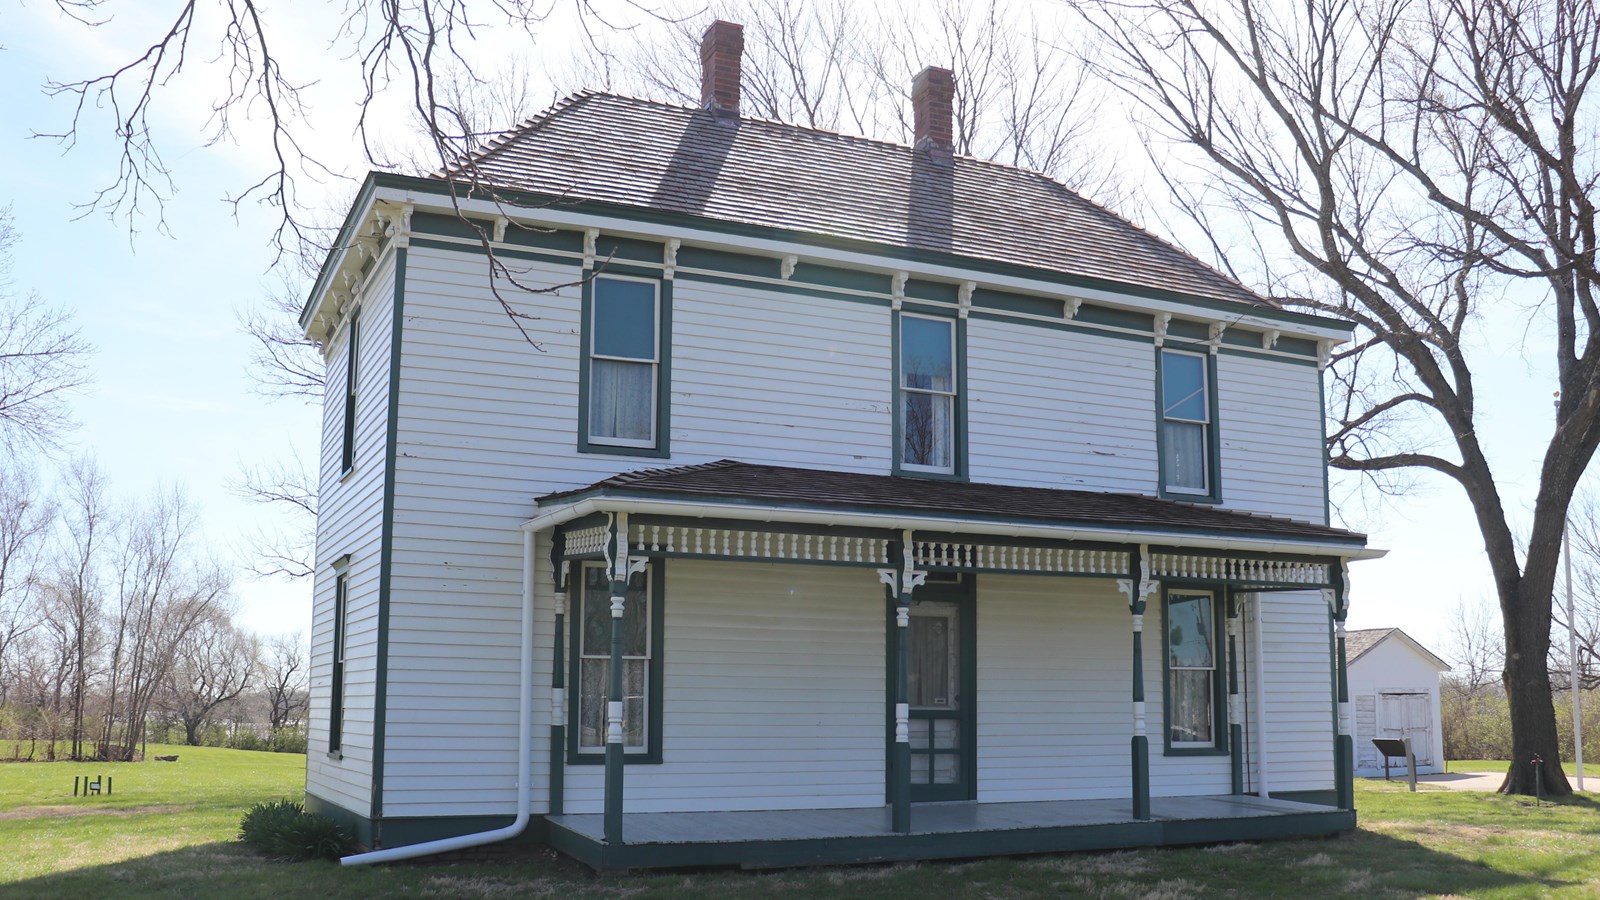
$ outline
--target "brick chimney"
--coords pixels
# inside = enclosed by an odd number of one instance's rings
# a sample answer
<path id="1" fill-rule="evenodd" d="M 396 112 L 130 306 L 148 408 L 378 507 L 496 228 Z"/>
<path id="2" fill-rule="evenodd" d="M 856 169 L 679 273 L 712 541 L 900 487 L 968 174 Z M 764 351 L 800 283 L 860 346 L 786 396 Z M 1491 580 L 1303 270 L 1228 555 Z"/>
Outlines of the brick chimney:
<path id="1" fill-rule="evenodd" d="M 702 64 L 702 106 L 718 115 L 737 117 L 739 113 L 740 98 L 741 61 L 743 46 L 743 28 L 740 24 L 717 20 L 708 27 L 703 36 L 700 53 Z"/>
<path id="2" fill-rule="evenodd" d="M 912 97 L 914 112 L 914 146 L 919 149 L 927 148 L 953 149 L 953 112 L 954 78 L 951 70 L 937 67 L 927 67 L 913 78 Z"/>

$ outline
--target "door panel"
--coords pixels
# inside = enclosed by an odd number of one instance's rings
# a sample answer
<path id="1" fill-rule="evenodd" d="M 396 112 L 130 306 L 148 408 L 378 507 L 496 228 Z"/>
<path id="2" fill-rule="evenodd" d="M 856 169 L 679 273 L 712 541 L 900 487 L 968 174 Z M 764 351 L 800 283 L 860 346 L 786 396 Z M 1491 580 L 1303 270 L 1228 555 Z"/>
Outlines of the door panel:
<path id="1" fill-rule="evenodd" d="M 1432 715 L 1430 695 L 1422 693 L 1385 693 L 1380 695 L 1380 737 L 1411 740 L 1411 749 L 1419 766 L 1433 764 L 1431 757 L 1432 745 Z"/>
<path id="2" fill-rule="evenodd" d="M 972 712 L 970 698 L 964 696 L 971 675 L 970 640 L 964 640 L 963 605 L 960 601 L 925 600 L 912 605 L 908 637 L 909 655 L 907 662 L 910 733 L 912 801 L 960 800 L 971 798 Z"/>

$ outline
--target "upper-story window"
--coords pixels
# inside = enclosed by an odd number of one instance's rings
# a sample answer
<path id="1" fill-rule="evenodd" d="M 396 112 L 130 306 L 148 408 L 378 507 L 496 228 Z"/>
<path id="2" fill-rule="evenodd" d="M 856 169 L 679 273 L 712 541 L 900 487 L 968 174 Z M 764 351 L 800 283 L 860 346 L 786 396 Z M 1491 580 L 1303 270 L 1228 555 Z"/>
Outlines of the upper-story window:
<path id="1" fill-rule="evenodd" d="M 956 474 L 958 462 L 959 388 L 956 320 L 903 313 L 899 319 L 899 393 L 901 445 L 899 449 L 900 469 L 917 472 Z"/>
<path id="2" fill-rule="evenodd" d="M 1173 589 L 1165 597 L 1165 636 L 1167 680 L 1165 693 L 1166 739 L 1168 750 L 1214 752 L 1225 749 L 1225 698 L 1219 649 L 1223 642 L 1216 595 L 1210 591 Z"/>
<path id="3" fill-rule="evenodd" d="M 1211 385 L 1212 375 L 1209 354 L 1165 349 L 1160 351 L 1159 380 L 1162 413 L 1160 462 L 1162 491 L 1171 494 L 1209 498 L 1216 497 L 1214 426 Z"/>
<path id="4" fill-rule="evenodd" d="M 342 445 L 340 473 L 348 472 L 353 468 L 355 452 L 355 437 L 359 372 L 359 310 L 352 313 L 348 324 Z"/>
<path id="5" fill-rule="evenodd" d="M 585 431 L 585 448 L 637 448 L 646 452 L 664 449 L 661 442 L 662 404 L 662 334 L 661 285 L 656 280 L 608 275 L 594 277 L 588 286 L 591 296 L 587 326 L 587 371 Z"/>

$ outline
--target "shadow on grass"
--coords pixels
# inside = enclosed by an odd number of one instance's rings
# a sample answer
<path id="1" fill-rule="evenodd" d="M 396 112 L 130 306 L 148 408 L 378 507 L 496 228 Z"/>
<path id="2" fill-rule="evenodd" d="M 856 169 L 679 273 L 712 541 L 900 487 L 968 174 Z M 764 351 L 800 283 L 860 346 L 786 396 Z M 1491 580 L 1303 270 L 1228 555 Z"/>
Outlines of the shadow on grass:
<path id="1" fill-rule="evenodd" d="M 1430 848 L 1417 841 L 1362 830 L 1335 838 L 990 859 L 960 862 L 797 869 L 758 873 L 723 870 L 597 876 L 538 847 L 501 860 L 345 868 L 332 863 L 279 863 L 264 858 L 236 842 L 216 842 L 28 879 L 0 886 L 5 897 L 115 896 L 121 900 L 176 897 L 283 898 L 440 897 L 482 898 L 524 896 L 678 898 L 762 896 L 775 893 L 837 897 L 1118 895 L 1183 897 L 1217 893 L 1237 897 L 1418 895 L 1533 896 L 1581 888 L 1587 881 L 1550 860 L 1516 871 Z"/>

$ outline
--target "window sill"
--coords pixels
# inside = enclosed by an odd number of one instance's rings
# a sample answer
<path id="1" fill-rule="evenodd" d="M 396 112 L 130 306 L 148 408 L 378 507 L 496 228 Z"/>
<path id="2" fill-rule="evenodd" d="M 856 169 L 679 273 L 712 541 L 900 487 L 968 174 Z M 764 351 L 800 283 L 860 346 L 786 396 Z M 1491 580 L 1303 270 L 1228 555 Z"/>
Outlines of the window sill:
<path id="1" fill-rule="evenodd" d="M 1163 499 L 1206 505 L 1217 505 L 1223 501 L 1218 494 L 1196 494 L 1170 490 L 1164 487 L 1159 489 L 1158 496 Z"/>
<path id="2" fill-rule="evenodd" d="M 1228 756 L 1231 752 L 1225 747 L 1169 747 L 1164 748 L 1164 756 Z"/>
<path id="3" fill-rule="evenodd" d="M 335 750 L 326 752 L 326 757 L 331 760 L 337 761 L 341 761 L 343 757 L 342 751 Z"/>
<path id="4" fill-rule="evenodd" d="M 573 752 L 569 750 L 566 761 L 568 765 L 585 766 L 605 764 L 605 755 L 603 751 L 587 751 L 580 753 Z M 662 764 L 661 754 L 657 751 L 633 751 L 624 753 L 624 765 L 657 765 Z"/>
<path id="5" fill-rule="evenodd" d="M 670 452 L 655 448 L 597 444 L 586 442 L 581 442 L 577 449 L 579 453 L 608 455 L 629 456 L 654 459 L 670 459 Z"/>
<path id="6" fill-rule="evenodd" d="M 356 472 L 358 468 L 357 466 L 354 465 L 342 471 L 337 481 L 341 484 L 347 483 Z"/>

